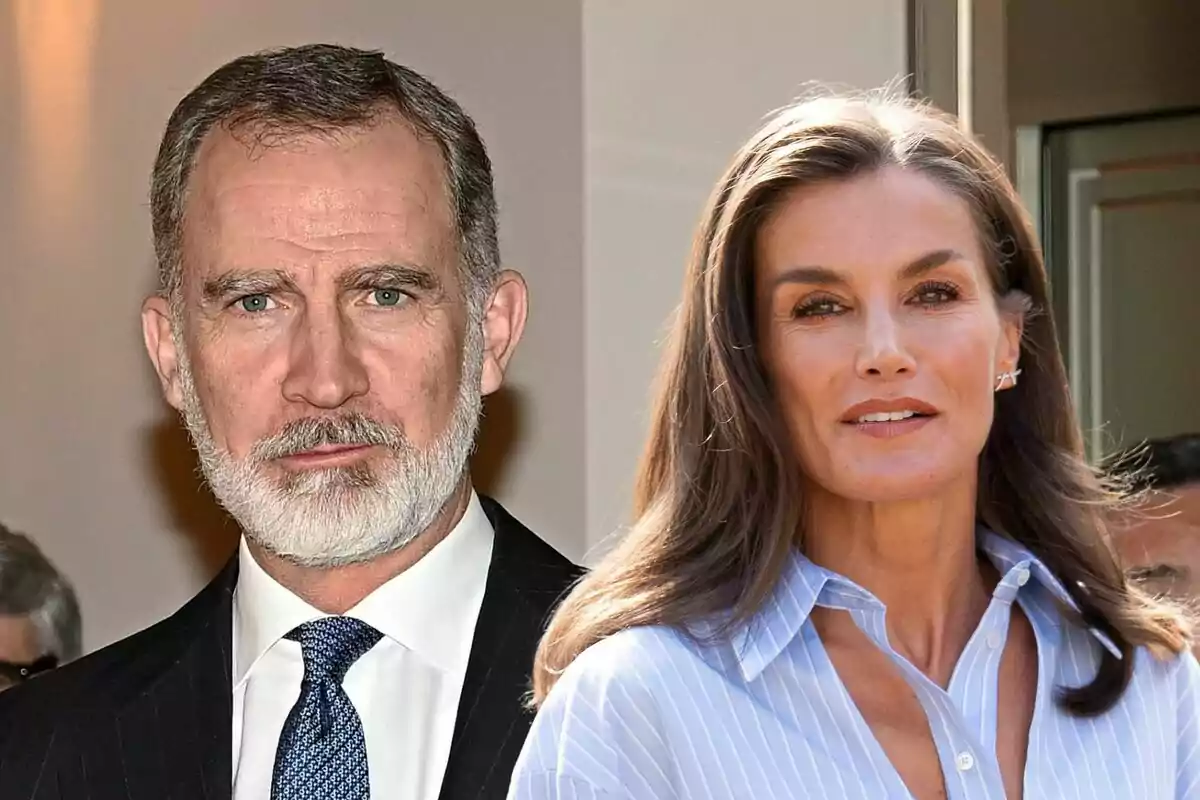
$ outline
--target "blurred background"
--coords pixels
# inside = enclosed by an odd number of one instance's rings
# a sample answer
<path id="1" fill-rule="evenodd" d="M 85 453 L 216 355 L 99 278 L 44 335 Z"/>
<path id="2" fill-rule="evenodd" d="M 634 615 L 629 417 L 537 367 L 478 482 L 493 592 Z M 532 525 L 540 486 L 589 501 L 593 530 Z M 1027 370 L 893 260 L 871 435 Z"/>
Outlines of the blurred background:
<path id="1" fill-rule="evenodd" d="M 497 176 L 504 261 L 526 275 L 532 291 L 531 318 L 506 391 L 490 401 L 475 470 L 480 485 L 573 559 L 593 558 L 625 520 L 660 341 L 676 301 L 692 231 L 708 192 L 735 149 L 765 115 L 815 81 L 865 88 L 897 81 L 960 116 L 1003 160 L 1020 187 L 1048 250 L 1054 301 L 1074 389 L 1095 458 L 1143 438 L 1200 431 L 1200 341 L 1194 315 L 1200 288 L 1200 4 L 1181 0 L 739 0 L 347 0 L 336 5 L 316 0 L 0 0 L 0 517 L 33 535 L 77 588 L 86 620 L 85 646 L 92 650 L 168 614 L 199 589 L 231 553 L 236 532 L 198 482 L 188 443 L 160 396 L 141 344 L 138 310 L 154 279 L 147 198 L 149 172 L 162 129 L 175 102 L 223 61 L 267 47 L 322 40 L 377 49 L 429 76 L 467 107 L 489 145 Z"/>

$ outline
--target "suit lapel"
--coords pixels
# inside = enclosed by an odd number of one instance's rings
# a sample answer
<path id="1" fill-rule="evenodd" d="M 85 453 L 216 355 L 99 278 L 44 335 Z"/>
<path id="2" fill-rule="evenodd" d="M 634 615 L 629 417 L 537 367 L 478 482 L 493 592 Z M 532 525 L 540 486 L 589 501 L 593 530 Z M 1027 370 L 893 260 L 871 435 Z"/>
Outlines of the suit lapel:
<path id="1" fill-rule="evenodd" d="M 16 690 L 1 714 L 13 733 L 0 744 L 0 797 L 45 800 L 86 797 L 92 800 L 227 800 L 230 796 L 230 685 L 231 596 L 236 577 L 236 560 L 190 602 L 169 618 Z"/>
<path id="2" fill-rule="evenodd" d="M 442 800 L 472 797 L 502 797 L 508 785 L 508 774 L 501 774 L 500 764 L 514 760 L 532 716 L 520 708 L 520 697 L 527 687 L 537 633 L 530 629 L 527 611 L 512 612 L 520 607 L 520 598 L 511 587 L 489 587 L 482 607 L 462 692 L 452 745 L 441 795 Z"/>
<path id="3" fill-rule="evenodd" d="M 235 558 L 196 599 L 179 613 L 177 630 L 181 639 L 175 662 L 168 665 L 150 689 L 129 703 L 118 719 L 116 735 L 124 755 L 128 800 L 167 798 L 174 800 L 227 800 L 232 794 L 231 763 L 231 677 L 232 595 L 238 569 Z"/>
<path id="4" fill-rule="evenodd" d="M 536 646 L 554 604 L 578 574 L 578 570 L 488 498 L 480 498 L 496 533 L 493 555 L 460 700 L 451 750 L 440 796 L 441 800 L 458 800 L 505 797 L 514 765 L 534 715 L 524 707 Z"/>

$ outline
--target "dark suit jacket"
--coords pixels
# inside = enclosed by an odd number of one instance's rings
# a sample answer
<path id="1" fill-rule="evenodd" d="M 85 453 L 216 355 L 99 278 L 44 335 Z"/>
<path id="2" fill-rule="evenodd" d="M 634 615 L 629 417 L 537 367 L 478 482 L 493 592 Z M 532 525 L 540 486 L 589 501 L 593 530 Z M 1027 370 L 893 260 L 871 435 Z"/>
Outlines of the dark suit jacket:
<path id="1" fill-rule="evenodd" d="M 237 580 L 236 558 L 202 592 L 169 619 L 0 696 L 0 800 L 228 800 L 231 796 L 231 677 L 232 594 Z M 472 646 L 441 795 L 442 800 L 502 798 L 532 717 L 523 707 L 536 643 L 554 605 L 580 571 L 490 499 L 481 498 L 496 535 L 485 592 Z"/>

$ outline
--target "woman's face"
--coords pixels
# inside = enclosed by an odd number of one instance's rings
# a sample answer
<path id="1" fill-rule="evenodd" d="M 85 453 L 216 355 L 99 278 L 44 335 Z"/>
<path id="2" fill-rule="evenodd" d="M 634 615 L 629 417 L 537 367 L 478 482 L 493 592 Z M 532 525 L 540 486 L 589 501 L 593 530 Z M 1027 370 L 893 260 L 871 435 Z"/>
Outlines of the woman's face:
<path id="1" fill-rule="evenodd" d="M 892 167 L 851 179 L 797 190 L 779 207 L 760 232 L 756 244 L 756 285 L 761 352 L 806 478 L 834 495 L 867 503 L 934 497 L 957 483 L 974 483 L 978 459 L 992 423 L 997 376 L 1017 367 L 1021 320 L 999 312 L 973 218 L 965 201 L 918 172 Z"/>

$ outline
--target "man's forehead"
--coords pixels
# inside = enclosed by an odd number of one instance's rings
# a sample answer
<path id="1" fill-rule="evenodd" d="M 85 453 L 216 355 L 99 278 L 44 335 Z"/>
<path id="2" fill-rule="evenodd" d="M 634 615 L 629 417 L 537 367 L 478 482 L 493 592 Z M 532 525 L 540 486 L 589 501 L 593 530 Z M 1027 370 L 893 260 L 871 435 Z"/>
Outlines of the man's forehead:
<path id="1" fill-rule="evenodd" d="M 273 126 L 268 123 L 245 123 L 234 126 L 216 125 L 206 133 L 193 159 L 193 173 L 204 168 L 238 166 L 248 162 L 252 164 L 280 154 L 318 156 L 362 154 L 369 158 L 384 156 L 386 161 L 412 159 L 440 173 L 444 167 L 441 152 L 434 142 L 419 132 L 407 121 L 397 115 L 386 115 L 369 124 L 354 125 L 337 128 L 315 125 L 308 127 L 298 125 L 286 127 Z"/>
<path id="2" fill-rule="evenodd" d="M 0 614 L 0 642 L 8 647 L 23 646 L 31 646 L 36 637 L 36 628 L 31 617 L 26 615 Z"/>
<path id="3" fill-rule="evenodd" d="M 358 252 L 360 261 L 441 262 L 447 249 L 454 249 L 454 227 L 440 169 L 403 125 L 394 125 L 367 130 L 356 139 L 313 137 L 280 143 L 255 151 L 227 131 L 215 131 L 202 147 L 184 213 L 184 260 L 205 273 L 248 257 L 254 263 L 234 266 L 248 268 L 277 267 L 295 260 L 306 262 Z"/>
<path id="4" fill-rule="evenodd" d="M 221 128 L 210 133 L 200 148 L 190 180 L 189 197 L 197 210 L 208 211 L 231 204 L 239 212 L 260 201 L 269 206 L 282 202 L 308 212 L 343 212 L 350 209 L 405 204 L 428 216 L 441 216 L 450 212 L 438 151 L 432 145 L 417 138 L 406 125 L 386 124 L 357 132 L 327 135 L 309 134 L 260 145 Z"/>
<path id="5" fill-rule="evenodd" d="M 1177 553 L 1200 558 L 1200 484 L 1193 484 L 1150 492 L 1142 506 L 1133 514 L 1119 522 L 1115 529 L 1117 546 L 1129 557 L 1150 553 Z"/>
<path id="6" fill-rule="evenodd" d="M 219 191 L 197 199 L 189 220 L 196 231 L 237 240 L 275 238 L 320 249 L 323 244 L 342 246 L 356 242 L 368 243 L 390 236 L 417 239 L 433 238 L 447 233 L 443 217 L 430 206 L 437 203 L 418 183 L 405 186 L 326 184 L 297 176 L 293 179 L 276 181 L 253 180 L 226 184 Z"/>

